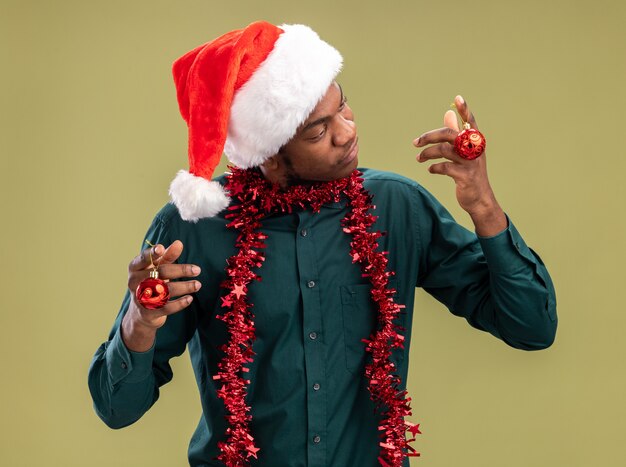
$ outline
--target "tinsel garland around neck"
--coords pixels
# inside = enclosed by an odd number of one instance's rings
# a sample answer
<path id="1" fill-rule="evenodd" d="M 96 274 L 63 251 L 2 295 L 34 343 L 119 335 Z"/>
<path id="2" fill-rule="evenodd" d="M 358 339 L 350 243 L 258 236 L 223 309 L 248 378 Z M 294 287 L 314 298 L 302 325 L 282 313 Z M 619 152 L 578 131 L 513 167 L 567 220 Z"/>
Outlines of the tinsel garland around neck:
<path id="1" fill-rule="evenodd" d="M 396 373 L 396 366 L 390 359 L 392 348 L 404 348 L 403 328 L 393 322 L 404 306 L 393 302 L 394 289 L 389 288 L 389 277 L 395 273 L 387 270 L 387 252 L 379 252 L 377 239 L 384 234 L 370 229 L 377 217 L 368 212 L 373 208 L 370 194 L 364 189 L 360 171 L 355 171 L 348 177 L 328 182 L 295 186 L 285 189 L 268 181 L 256 169 L 247 170 L 231 167 L 232 172 L 227 179 L 226 188 L 234 202 L 229 208 L 227 227 L 235 229 L 239 232 L 236 242 L 238 252 L 227 260 L 227 278 L 220 286 L 228 291 L 221 299 L 226 312 L 216 317 L 227 323 L 230 341 L 221 348 L 225 354 L 213 379 L 223 383 L 216 395 L 224 401 L 227 421 L 226 441 L 217 442 L 221 453 L 217 458 L 229 467 L 249 466 L 249 457 L 256 458 L 259 450 L 250 431 L 251 411 L 245 400 L 250 381 L 243 376 L 250 370 L 245 365 L 251 363 L 255 354 L 252 348 L 255 338 L 253 306 L 247 299 L 248 287 L 255 280 L 260 281 L 261 277 L 253 271 L 261 267 L 265 258 L 261 250 L 265 248 L 266 235 L 260 231 L 263 217 L 276 212 L 290 213 L 297 209 L 310 209 L 317 214 L 324 204 L 340 201 L 343 195 L 347 198 L 348 211 L 341 223 L 344 232 L 351 235 L 350 254 L 353 263 L 360 263 L 363 275 L 372 283 L 371 297 L 378 309 L 378 326 L 375 333 L 362 340 L 372 360 L 364 367 L 370 397 L 381 414 L 379 425 L 380 448 L 379 462 L 382 467 L 401 467 L 405 456 L 420 456 L 410 444 L 420 432 L 419 425 L 404 420 L 404 416 L 411 415 L 410 400 L 406 390 L 401 390 L 401 379 Z M 412 433 L 412 438 L 407 440 L 406 431 Z"/>

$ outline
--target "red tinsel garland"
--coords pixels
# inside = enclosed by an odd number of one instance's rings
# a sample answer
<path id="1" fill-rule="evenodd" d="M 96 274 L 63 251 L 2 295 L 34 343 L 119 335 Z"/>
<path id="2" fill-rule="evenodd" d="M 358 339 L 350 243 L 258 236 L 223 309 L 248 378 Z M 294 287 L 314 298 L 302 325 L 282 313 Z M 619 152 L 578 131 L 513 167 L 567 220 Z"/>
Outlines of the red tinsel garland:
<path id="1" fill-rule="evenodd" d="M 378 239 L 383 233 L 370 230 L 377 217 L 368 212 L 372 207 L 370 194 L 363 188 L 361 174 L 356 170 L 348 177 L 324 183 L 294 186 L 285 190 L 266 180 L 257 170 L 243 170 L 231 166 L 232 173 L 228 177 L 226 188 L 236 203 L 230 207 L 226 218 L 231 219 L 227 227 L 237 229 L 239 233 L 236 242 L 238 253 L 228 259 L 226 270 L 228 277 L 220 286 L 229 292 L 221 299 L 226 312 L 216 317 L 227 323 L 230 339 L 227 345 L 221 346 L 226 355 L 218 365 L 219 371 L 213 378 L 223 383 L 216 395 L 224 401 L 229 425 L 226 431 L 227 441 L 217 442 L 221 453 L 217 458 L 229 467 L 244 467 L 249 465 L 249 457 L 257 458 L 258 449 L 250 432 L 251 408 L 245 402 L 249 381 L 240 375 L 249 371 L 245 364 L 252 362 L 255 354 L 252 347 L 255 337 L 253 306 L 247 299 L 248 286 L 253 280 L 262 280 L 252 269 L 262 267 L 265 255 L 258 250 L 265 248 L 264 240 L 268 237 L 260 231 L 262 218 L 273 212 L 290 212 L 299 208 L 308 208 L 317 213 L 324 204 L 339 201 L 344 194 L 347 198 L 349 210 L 342 222 L 343 230 L 352 236 L 350 253 L 353 263 L 360 263 L 364 277 L 368 277 L 372 285 L 371 297 L 378 307 L 378 330 L 363 341 L 372 357 L 365 369 L 370 397 L 375 403 L 376 409 L 382 409 L 382 418 L 379 424 L 381 453 L 378 459 L 382 467 L 401 467 L 405 456 L 420 456 L 410 444 L 420 432 L 419 425 L 404 420 L 404 416 L 411 415 L 410 400 L 405 389 L 400 392 L 401 379 L 395 372 L 395 365 L 390 359 L 392 348 L 404 348 L 403 328 L 393 323 L 403 306 L 394 302 L 393 295 L 396 291 L 388 287 L 389 277 L 395 273 L 387 270 L 387 252 L 378 252 Z M 406 430 L 414 436 L 406 440 Z"/>

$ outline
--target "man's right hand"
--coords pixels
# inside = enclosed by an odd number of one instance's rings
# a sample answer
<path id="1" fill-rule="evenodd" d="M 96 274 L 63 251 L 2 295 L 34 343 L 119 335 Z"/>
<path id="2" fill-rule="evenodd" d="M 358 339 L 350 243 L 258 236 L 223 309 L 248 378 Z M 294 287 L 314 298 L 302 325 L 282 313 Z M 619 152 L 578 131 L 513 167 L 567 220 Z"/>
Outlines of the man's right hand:
<path id="1" fill-rule="evenodd" d="M 170 279 L 178 279 L 198 276 L 201 271 L 199 266 L 188 264 L 173 264 L 181 255 L 183 248 L 182 241 L 176 240 L 166 249 L 160 244 L 145 249 L 129 263 L 128 285 L 132 298 L 128 311 L 124 317 L 122 324 L 122 338 L 128 349 L 137 352 L 147 351 L 152 347 L 156 334 L 156 330 L 164 324 L 168 316 L 178 312 L 189 306 L 192 300 L 191 294 L 199 290 L 202 284 L 198 281 L 193 280 L 169 282 Z M 146 309 L 139 304 L 135 295 L 135 291 L 140 282 L 148 277 L 151 269 L 150 252 L 152 256 L 152 261 L 158 266 L 159 278 L 167 281 L 171 299 L 161 309 Z"/>

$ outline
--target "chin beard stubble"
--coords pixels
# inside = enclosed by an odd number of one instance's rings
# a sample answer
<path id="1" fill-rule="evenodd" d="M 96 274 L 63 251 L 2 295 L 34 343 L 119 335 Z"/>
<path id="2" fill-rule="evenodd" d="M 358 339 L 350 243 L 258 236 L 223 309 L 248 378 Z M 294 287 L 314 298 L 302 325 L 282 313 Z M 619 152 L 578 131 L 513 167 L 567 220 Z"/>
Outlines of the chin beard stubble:
<path id="1" fill-rule="evenodd" d="M 285 168 L 285 183 L 286 187 L 311 183 L 301 178 L 299 174 L 294 170 L 292 162 L 290 158 L 286 153 L 282 153 L 282 149 L 278 151 L 281 153 Z"/>

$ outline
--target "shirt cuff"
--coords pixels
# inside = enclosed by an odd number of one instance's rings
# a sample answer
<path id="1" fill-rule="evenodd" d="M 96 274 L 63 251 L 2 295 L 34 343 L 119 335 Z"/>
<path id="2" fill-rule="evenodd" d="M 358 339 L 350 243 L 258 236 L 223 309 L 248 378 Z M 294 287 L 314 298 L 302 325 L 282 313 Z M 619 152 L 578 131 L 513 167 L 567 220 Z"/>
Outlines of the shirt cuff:
<path id="1" fill-rule="evenodd" d="M 504 230 L 493 236 L 484 237 L 478 236 L 479 241 L 490 271 L 497 273 L 505 273 L 519 270 L 529 266 L 528 261 L 532 263 L 536 262 L 530 250 L 515 227 L 506 213 L 505 214 L 508 225 Z"/>
<path id="2" fill-rule="evenodd" d="M 145 379 L 152 374 L 152 366 L 155 347 L 154 342 L 150 349 L 144 352 L 135 352 L 128 349 L 125 345 L 121 336 L 121 323 L 109 344 L 106 351 L 106 360 L 111 383 L 114 385 L 123 380 L 128 383 L 133 383 L 141 381 Z"/>

